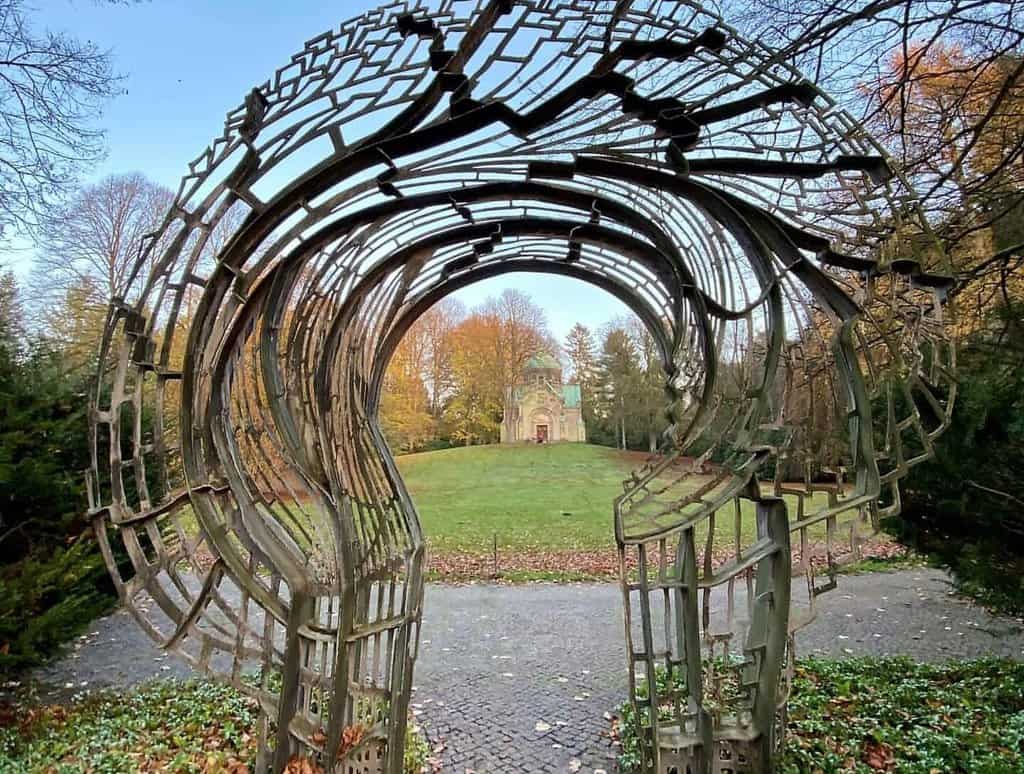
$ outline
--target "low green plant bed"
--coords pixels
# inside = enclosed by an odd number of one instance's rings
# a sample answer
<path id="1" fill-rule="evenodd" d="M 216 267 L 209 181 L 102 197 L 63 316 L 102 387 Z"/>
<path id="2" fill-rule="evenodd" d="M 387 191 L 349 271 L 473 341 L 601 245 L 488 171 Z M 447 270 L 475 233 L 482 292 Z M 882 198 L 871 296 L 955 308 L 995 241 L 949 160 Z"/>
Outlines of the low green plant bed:
<path id="1" fill-rule="evenodd" d="M 66 705 L 0 704 L 0 773 L 41 774 L 160 772 L 207 774 L 249 774 L 256 754 L 258 710 L 255 701 L 226 685 L 209 681 L 151 682 L 134 691 L 104 691 L 81 698 Z M 418 774 L 428 762 L 429 748 L 421 731 L 409 722 L 404 772 Z M 320 771 L 315 767 L 303 770 Z"/>
<path id="2" fill-rule="evenodd" d="M 999 774 L 1024 771 L 1024 664 L 1006 660 L 988 659 L 939 665 L 921 664 L 902 658 L 862 658 L 839 661 L 809 658 L 798 661 L 789 711 L 786 747 L 779 769 L 787 774 L 890 771 L 911 774 Z M 636 773 L 639 756 L 636 719 L 628 703 L 619 708 L 618 733 L 621 745 L 620 768 L 623 774 Z"/>

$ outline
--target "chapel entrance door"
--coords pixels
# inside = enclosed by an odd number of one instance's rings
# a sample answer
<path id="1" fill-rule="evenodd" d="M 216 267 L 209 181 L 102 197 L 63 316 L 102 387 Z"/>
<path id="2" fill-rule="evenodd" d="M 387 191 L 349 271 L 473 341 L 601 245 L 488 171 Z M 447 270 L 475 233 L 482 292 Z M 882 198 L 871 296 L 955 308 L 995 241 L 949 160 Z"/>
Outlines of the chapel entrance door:
<path id="1" fill-rule="evenodd" d="M 539 443 L 544 443 L 548 441 L 548 425 L 544 424 L 536 425 L 536 438 Z"/>

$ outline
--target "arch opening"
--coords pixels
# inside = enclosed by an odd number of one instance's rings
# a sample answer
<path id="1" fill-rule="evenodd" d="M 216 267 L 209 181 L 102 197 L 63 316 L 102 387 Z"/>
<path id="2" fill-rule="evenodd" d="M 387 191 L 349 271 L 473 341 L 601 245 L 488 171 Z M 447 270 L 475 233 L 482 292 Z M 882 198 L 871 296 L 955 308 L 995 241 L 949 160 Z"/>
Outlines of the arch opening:
<path id="1" fill-rule="evenodd" d="M 268 716 L 259 765 L 280 770 L 294 752 L 316 756 L 330 771 L 399 771 L 422 605 L 424 535 L 376 416 L 385 368 L 402 335 L 432 303 L 475 281 L 515 271 L 545 271 L 590 282 L 626 302 L 653 333 L 664 364 L 669 421 L 660 456 L 634 472 L 613 508 L 626 614 L 629 685 L 641 723 L 644 770 L 762 771 L 780 744 L 775 718 L 786 697 L 793 633 L 813 615 L 814 597 L 836 581 L 832 543 L 822 568 L 806 552 L 809 528 L 825 523 L 829 542 L 842 530 L 852 542 L 899 506 L 898 478 L 929 454 L 952 409 L 954 357 L 946 335 L 943 266 L 907 188 L 863 129 L 808 82 L 694 3 L 679 1 L 656 16 L 639 3 L 445 2 L 437 9 L 387 7 L 319 37 L 229 115 L 224 135 L 194 162 L 162 227 L 140 255 L 126 297 L 112 304 L 94 401 L 90 508 L 119 593 L 150 635 L 200 668 L 226 676 L 257 697 Z M 757 533 L 728 556 L 713 556 L 697 539 L 743 507 L 755 510 Z M 526 31 L 548 43 L 551 67 L 533 67 Z M 133 574 L 120 575 L 106 526 L 132 558 Z M 714 588 L 728 597 L 724 629 L 710 626 Z M 719 473 L 693 487 L 702 462 L 715 457 Z M 518 84 L 495 77 L 501 64 L 520 70 Z M 257 686 L 239 679 L 251 663 L 264 674 Z M 360 743 L 346 749 L 344 730 L 364 726 Z M 793 574 L 807 577 L 805 599 L 795 599 Z M 657 669 L 668 671 L 667 693 L 655 691 Z M 742 621 L 733 591 L 746 586 Z"/>

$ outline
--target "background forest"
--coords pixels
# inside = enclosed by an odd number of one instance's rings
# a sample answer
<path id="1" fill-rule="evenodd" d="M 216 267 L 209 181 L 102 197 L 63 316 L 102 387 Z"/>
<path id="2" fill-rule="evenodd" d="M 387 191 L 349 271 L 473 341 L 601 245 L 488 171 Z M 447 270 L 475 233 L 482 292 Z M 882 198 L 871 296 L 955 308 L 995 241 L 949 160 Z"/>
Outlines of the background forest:
<path id="1" fill-rule="evenodd" d="M 903 517 L 889 527 L 954 569 L 965 588 L 1007 609 L 1024 610 L 1024 490 L 1020 467 L 1024 451 L 1024 12 L 1015 0 L 982 2 L 891 0 L 733 0 L 720 10 L 743 33 L 777 49 L 780 59 L 794 62 L 872 130 L 918 190 L 929 224 L 955 266 L 960 395 L 954 421 L 933 462 L 916 469 L 905 485 Z M 120 83 L 109 54 L 92 44 L 34 28 L 31 10 L 18 0 L 0 0 L 0 44 L 9 53 L 0 66 L 0 239 L 28 239 L 34 247 L 34 267 L 18 279 L 10 270 L 0 276 L 0 673 L 35 664 L 115 601 L 89 530 L 82 473 L 88 462 L 86 395 L 99 366 L 96 355 L 108 304 L 121 290 L 140 241 L 159 222 L 173 197 L 169 190 L 134 172 L 85 183 L 104 150 L 103 132 L 93 123 L 102 106 L 117 95 Z M 567 380 L 581 383 L 590 442 L 622 448 L 653 450 L 665 425 L 660 369 L 649 334 L 633 319 L 615 319 L 596 332 L 578 325 L 560 342 L 551 337 L 542 309 L 512 289 L 470 310 L 449 299 L 427 312 L 399 345 L 388 373 L 381 405 L 382 422 L 393 449 L 404 452 L 497 441 L 504 396 L 531 355 L 543 349 L 562 359 Z"/>

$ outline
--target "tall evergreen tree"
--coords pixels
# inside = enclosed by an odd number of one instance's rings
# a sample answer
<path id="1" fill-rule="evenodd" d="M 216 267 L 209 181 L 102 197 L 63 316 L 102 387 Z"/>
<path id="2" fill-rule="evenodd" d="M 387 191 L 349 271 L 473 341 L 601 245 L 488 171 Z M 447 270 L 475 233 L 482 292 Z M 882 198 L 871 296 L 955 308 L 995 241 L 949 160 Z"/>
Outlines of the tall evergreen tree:
<path id="1" fill-rule="evenodd" d="M 616 446 L 621 449 L 628 449 L 628 429 L 636 417 L 634 401 L 638 393 L 642 377 L 639 355 L 635 343 L 623 327 L 613 327 L 606 333 L 598 366 L 598 376 L 597 407 L 602 421 L 611 432 Z"/>
<path id="2" fill-rule="evenodd" d="M 629 320 L 627 329 L 637 349 L 640 372 L 633 404 L 635 413 L 636 431 L 644 437 L 649 453 L 657 451 L 659 437 L 667 427 L 665 389 L 665 376 L 655 339 L 645 325 L 638 318 L 634 317 Z"/>
<path id="3" fill-rule="evenodd" d="M 110 606 L 114 599 L 103 561 L 94 542 L 85 537 L 89 532 L 82 472 L 88 464 L 87 420 L 82 377 L 69 373 L 60 353 L 44 341 L 27 341 L 21 324 L 17 286 L 10 274 L 0 277 L 0 567 L 0 674 L 37 663 Z"/>
<path id="4" fill-rule="evenodd" d="M 591 331 L 584 325 L 576 323 L 565 337 L 564 349 L 570 365 L 570 381 L 580 385 L 581 393 L 581 407 L 584 421 L 589 427 L 595 423 L 595 395 L 597 384 L 597 360 Z"/>
<path id="5" fill-rule="evenodd" d="M 590 330 L 577 322 L 568 333 L 565 340 L 564 349 L 570 364 L 570 380 L 582 384 L 593 379 L 596 368 L 596 361 L 592 336 Z"/>

